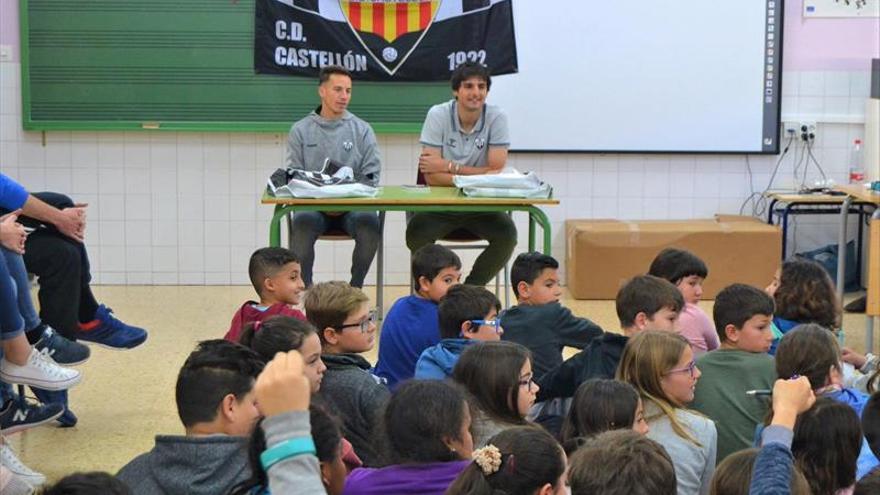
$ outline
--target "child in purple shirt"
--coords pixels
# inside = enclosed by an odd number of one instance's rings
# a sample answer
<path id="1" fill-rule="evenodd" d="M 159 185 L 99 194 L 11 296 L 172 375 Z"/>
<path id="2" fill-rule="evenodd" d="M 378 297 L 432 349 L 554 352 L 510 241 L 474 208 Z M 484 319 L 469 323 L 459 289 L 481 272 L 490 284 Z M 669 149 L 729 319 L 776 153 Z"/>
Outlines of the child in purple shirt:
<path id="1" fill-rule="evenodd" d="M 456 477 L 469 465 L 473 447 L 473 440 L 470 432 L 471 418 L 463 392 L 446 382 L 433 380 L 427 381 L 414 380 L 401 384 L 387 404 L 383 418 L 384 443 L 389 466 L 382 468 L 361 468 L 353 470 L 346 480 L 343 495 L 407 495 L 415 493 L 426 495 L 443 495 Z"/>

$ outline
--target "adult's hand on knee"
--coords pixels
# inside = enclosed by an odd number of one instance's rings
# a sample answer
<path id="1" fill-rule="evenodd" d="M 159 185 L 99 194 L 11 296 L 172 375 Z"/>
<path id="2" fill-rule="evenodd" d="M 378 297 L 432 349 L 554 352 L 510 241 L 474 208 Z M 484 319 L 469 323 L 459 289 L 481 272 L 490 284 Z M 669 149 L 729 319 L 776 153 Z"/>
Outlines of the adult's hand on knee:
<path id="1" fill-rule="evenodd" d="M 86 223 L 86 204 L 78 204 L 74 207 L 70 208 L 66 208 L 60 211 L 58 218 L 54 223 L 55 227 L 64 235 L 80 242 L 84 242 L 84 234 Z"/>
<path id="2" fill-rule="evenodd" d="M 25 228 L 17 222 L 21 210 L 17 210 L 0 217 L 0 245 L 9 250 L 19 254 L 24 254 L 25 241 L 27 234 Z"/>

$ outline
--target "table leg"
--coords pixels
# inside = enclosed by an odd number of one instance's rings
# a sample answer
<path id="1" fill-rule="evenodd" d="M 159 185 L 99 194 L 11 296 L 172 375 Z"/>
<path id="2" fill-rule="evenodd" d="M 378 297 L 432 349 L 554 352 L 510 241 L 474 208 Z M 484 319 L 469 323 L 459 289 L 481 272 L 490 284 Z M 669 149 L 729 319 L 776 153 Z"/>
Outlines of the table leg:
<path id="1" fill-rule="evenodd" d="M 876 318 L 874 314 L 876 307 L 872 306 L 870 298 L 870 291 L 877 288 L 875 283 L 872 288 L 872 276 L 877 277 L 876 273 L 870 273 L 874 265 L 869 260 L 868 268 L 869 268 L 869 276 L 867 285 L 868 291 L 865 297 L 869 299 L 866 303 L 866 335 L 865 352 L 873 352 L 874 329 Z M 870 221 L 870 229 L 875 229 L 880 228 L 880 208 L 875 208 Z M 872 231 L 869 235 L 872 241 L 880 237 L 880 235 Z M 869 249 L 878 249 L 880 246 L 875 242 L 871 242 Z M 871 257 L 878 256 L 874 253 L 870 253 Z"/>
<path id="2" fill-rule="evenodd" d="M 788 218 L 793 204 L 787 204 L 784 209 L 782 213 L 782 252 L 781 254 L 783 262 L 787 256 L 788 232 Z"/>
<path id="3" fill-rule="evenodd" d="M 845 276 L 846 248 L 847 236 L 847 225 L 849 209 L 852 202 L 852 197 L 846 196 L 843 201 L 840 211 L 840 219 L 838 243 L 838 261 L 836 283 L 837 296 L 840 303 L 843 303 Z M 844 342 L 844 332 L 840 331 L 838 336 L 841 346 Z"/>
<path id="4" fill-rule="evenodd" d="M 530 226 L 533 221 L 541 226 L 543 233 L 543 253 L 547 255 L 552 255 L 552 238 L 551 225 L 548 217 L 540 208 L 532 206 L 528 208 L 528 210 L 530 217 Z M 530 237 L 533 237 L 533 232 L 530 228 Z"/>
<path id="5" fill-rule="evenodd" d="M 535 231 L 536 223 L 534 218 L 530 213 L 529 218 L 529 243 L 528 248 L 529 252 L 535 251 Z"/>
<path id="6" fill-rule="evenodd" d="M 269 243 L 270 247 L 281 247 L 281 222 L 292 209 L 283 205 L 279 204 L 275 206 L 275 210 L 272 218 L 270 222 Z"/>
<path id="7" fill-rule="evenodd" d="M 380 321 L 384 319 L 384 307 L 383 303 L 384 299 L 384 235 L 385 211 L 380 209 L 379 214 L 379 218 L 380 235 L 377 252 L 376 299 L 378 317 Z"/>

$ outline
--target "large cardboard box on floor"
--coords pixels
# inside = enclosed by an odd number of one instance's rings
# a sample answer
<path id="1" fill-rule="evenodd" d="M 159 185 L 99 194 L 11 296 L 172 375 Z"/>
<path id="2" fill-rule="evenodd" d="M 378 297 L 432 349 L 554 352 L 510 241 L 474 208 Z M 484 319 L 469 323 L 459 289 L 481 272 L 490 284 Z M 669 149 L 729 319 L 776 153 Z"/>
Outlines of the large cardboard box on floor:
<path id="1" fill-rule="evenodd" d="M 631 277 L 646 273 L 653 259 L 663 248 L 672 247 L 687 249 L 706 261 L 709 271 L 704 287 L 703 299 L 712 299 L 723 287 L 736 282 L 763 288 L 772 280 L 775 270 L 780 266 L 781 232 L 779 227 L 766 224 L 754 218 L 720 214 L 716 219 L 673 221 L 567 220 L 566 225 L 566 251 L 567 285 L 573 297 L 580 299 L 614 299 L 620 286 Z"/>

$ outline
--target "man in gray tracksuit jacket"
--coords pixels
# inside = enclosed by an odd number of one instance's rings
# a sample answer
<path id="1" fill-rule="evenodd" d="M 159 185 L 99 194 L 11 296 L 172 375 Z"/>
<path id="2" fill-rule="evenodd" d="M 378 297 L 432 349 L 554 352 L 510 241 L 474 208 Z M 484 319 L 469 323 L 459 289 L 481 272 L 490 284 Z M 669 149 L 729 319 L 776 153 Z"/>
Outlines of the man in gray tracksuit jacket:
<path id="1" fill-rule="evenodd" d="M 375 186 L 380 182 L 381 160 L 375 135 L 369 124 L 347 111 L 347 106 L 351 97 L 352 80 L 349 72 L 343 68 L 335 66 L 327 66 L 320 71 L 318 91 L 322 104 L 311 113 L 293 125 L 288 135 L 286 166 L 290 168 L 319 172 L 328 158 L 352 168 L 357 181 Z M 307 287 L 313 284 L 314 242 L 325 232 L 342 230 L 356 241 L 353 253 L 350 285 L 361 288 L 376 252 L 381 234 L 377 212 L 325 212 L 303 211 L 294 213 L 289 245 L 300 261 L 303 279 Z"/>

